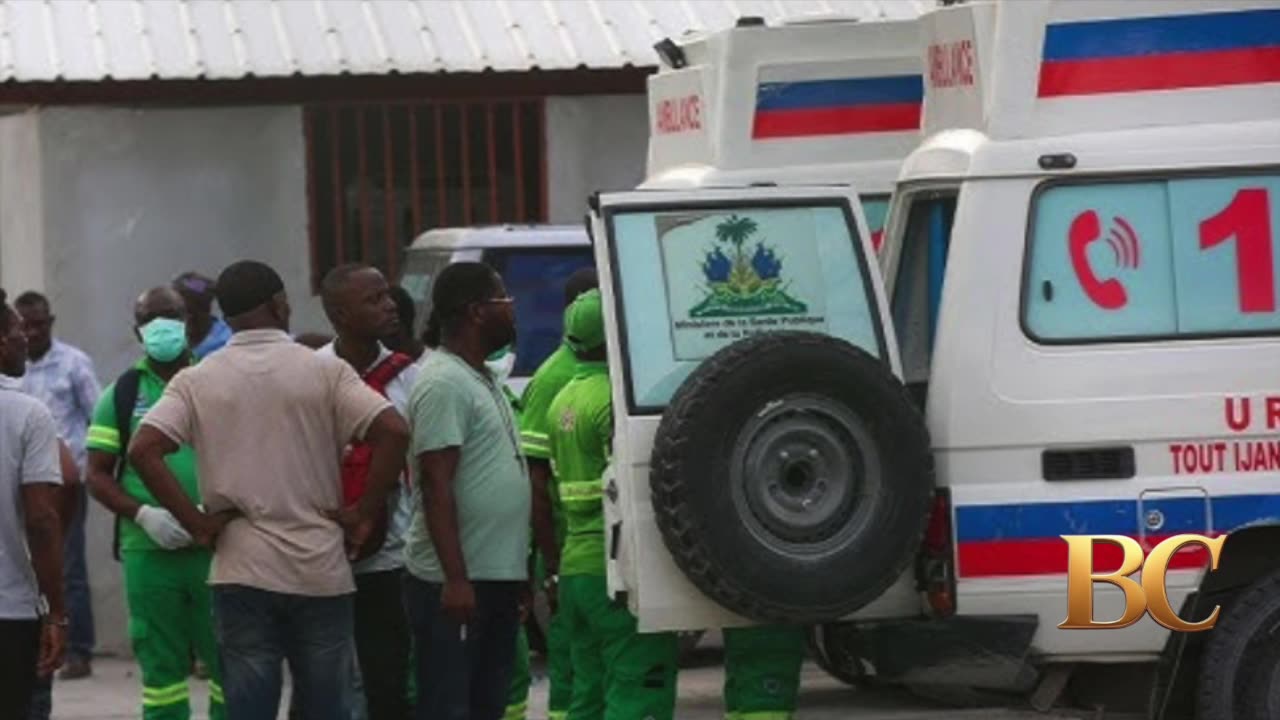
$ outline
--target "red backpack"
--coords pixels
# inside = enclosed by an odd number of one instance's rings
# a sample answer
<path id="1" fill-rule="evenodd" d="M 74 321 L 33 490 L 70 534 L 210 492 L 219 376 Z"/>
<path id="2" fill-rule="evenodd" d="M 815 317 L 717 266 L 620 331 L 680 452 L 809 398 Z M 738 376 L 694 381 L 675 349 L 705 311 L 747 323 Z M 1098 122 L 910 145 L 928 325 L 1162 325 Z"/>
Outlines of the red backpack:
<path id="1" fill-rule="evenodd" d="M 368 478 L 372 455 L 372 448 L 365 442 L 352 442 L 345 450 L 341 465 L 341 477 L 344 507 L 357 502 L 364 494 L 368 486 Z M 383 396 L 387 396 L 386 387 L 404 370 L 414 362 L 408 355 L 401 353 L 393 353 L 363 374 L 362 378 L 368 386 Z"/>

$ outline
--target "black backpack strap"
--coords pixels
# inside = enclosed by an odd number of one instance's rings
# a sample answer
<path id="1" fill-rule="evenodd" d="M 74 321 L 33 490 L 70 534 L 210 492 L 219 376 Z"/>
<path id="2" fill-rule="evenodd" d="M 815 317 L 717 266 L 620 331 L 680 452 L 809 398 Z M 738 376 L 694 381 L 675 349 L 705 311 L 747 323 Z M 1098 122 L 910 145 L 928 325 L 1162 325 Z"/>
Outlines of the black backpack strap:
<path id="1" fill-rule="evenodd" d="M 133 417 L 138 397 L 141 374 L 137 368 L 129 368 L 116 381 L 113 392 L 114 410 L 116 425 L 120 443 L 120 454 L 117 459 L 115 479 L 118 483 L 122 482 L 127 462 L 127 454 Z M 120 521 L 117 516 L 113 529 L 113 556 L 119 561 L 119 546 L 120 540 L 119 525 Z"/>

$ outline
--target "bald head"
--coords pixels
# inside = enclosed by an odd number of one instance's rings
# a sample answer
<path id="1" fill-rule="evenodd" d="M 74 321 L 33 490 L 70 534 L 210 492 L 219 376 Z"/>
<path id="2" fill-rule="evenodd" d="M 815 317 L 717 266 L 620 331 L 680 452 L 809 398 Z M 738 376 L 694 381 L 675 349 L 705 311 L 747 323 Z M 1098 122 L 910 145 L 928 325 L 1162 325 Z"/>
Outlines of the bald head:
<path id="1" fill-rule="evenodd" d="M 335 331 L 341 338 L 376 341 L 394 334 L 399 331 L 399 321 L 396 306 L 386 279 L 380 271 L 367 265 L 352 264 L 340 266 L 329 272 L 324 279 L 321 286 L 323 307 Z"/>
<path id="2" fill-rule="evenodd" d="M 170 286 L 158 286 L 143 292 L 136 300 L 134 310 L 135 325 L 140 328 L 157 317 L 165 317 L 185 322 L 187 318 L 187 310 L 182 295 Z"/>

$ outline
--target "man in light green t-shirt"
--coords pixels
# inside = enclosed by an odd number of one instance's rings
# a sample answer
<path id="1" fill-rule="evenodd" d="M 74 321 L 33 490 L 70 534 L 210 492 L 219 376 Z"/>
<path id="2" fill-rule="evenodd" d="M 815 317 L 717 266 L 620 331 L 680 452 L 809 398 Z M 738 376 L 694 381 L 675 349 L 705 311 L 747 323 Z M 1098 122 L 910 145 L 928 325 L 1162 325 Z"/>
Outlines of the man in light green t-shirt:
<path id="1" fill-rule="evenodd" d="M 411 445 L 416 473 L 414 517 L 406 542 L 405 598 L 416 647 L 417 719 L 450 717 L 499 718 L 506 707 L 521 604 L 527 596 L 531 506 L 530 482 L 520 447 L 518 426 L 510 403 L 485 366 L 485 359 L 514 340 L 514 311 L 500 277 L 487 264 L 466 262 L 449 265 L 437 276 L 432 292 L 433 308 L 427 334 L 438 341 L 438 348 L 424 360 L 408 406 L 414 432 Z"/>
<path id="2" fill-rule="evenodd" d="M 211 550 L 195 546 L 186 530 L 153 497 L 125 456 L 127 437 L 132 435 L 144 413 L 161 397 L 169 381 L 192 362 L 185 331 L 186 314 L 182 299 L 172 288 L 158 287 L 140 296 L 135 306 L 135 329 L 146 355 L 103 393 L 95 409 L 86 442 L 88 453 L 88 486 L 95 499 L 116 515 L 129 614 L 128 633 L 142 673 L 142 717 L 146 720 L 187 720 L 190 716 L 188 682 L 192 649 L 211 673 L 209 716 L 215 720 L 225 717 L 213 626 L 208 578 L 211 561 Z M 192 503 L 200 503 L 195 453 L 188 445 L 165 460 Z M 117 393 L 130 393 L 135 398 L 121 397 L 128 410 L 127 428 L 117 418 Z"/>

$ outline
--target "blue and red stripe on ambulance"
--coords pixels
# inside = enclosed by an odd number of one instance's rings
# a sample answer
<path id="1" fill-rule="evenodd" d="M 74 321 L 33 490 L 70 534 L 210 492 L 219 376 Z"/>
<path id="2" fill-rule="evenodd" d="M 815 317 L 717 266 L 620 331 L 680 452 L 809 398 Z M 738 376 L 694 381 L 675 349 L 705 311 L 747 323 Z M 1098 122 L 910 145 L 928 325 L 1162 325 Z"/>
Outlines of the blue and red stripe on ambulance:
<path id="1" fill-rule="evenodd" d="M 1262 9 L 1149 17 L 1052 23 L 1046 29 L 1038 91 L 1040 97 L 1070 96 L 1280 82 L 1280 9 Z"/>
<path id="2" fill-rule="evenodd" d="M 918 73 L 887 76 L 795 81 L 778 81 L 762 82 L 758 85 L 752 135 L 754 139 L 788 138 L 880 132 L 914 131 L 919 129 L 924 90 L 922 77 Z"/>
<path id="3" fill-rule="evenodd" d="M 1140 541 L 1148 551 L 1163 539 L 1186 532 L 1213 537 L 1259 523 L 1274 523 L 1280 516 L 1280 494 L 1203 497 L 1183 497 L 1154 499 L 1147 509 L 1157 508 L 1161 514 L 1160 528 L 1144 535 L 1139 530 L 1145 522 L 1136 499 L 1124 499 L 983 505 L 962 505 L 955 507 L 958 577 L 967 579 L 1067 574 L 1068 550 L 1062 535 L 1124 535 Z M 1113 570 L 1121 566 L 1122 552 L 1117 545 L 1097 543 L 1094 548 L 1095 571 Z M 1188 547 L 1175 555 L 1169 569 L 1201 568 L 1207 564 L 1208 555 L 1202 547 Z"/>

